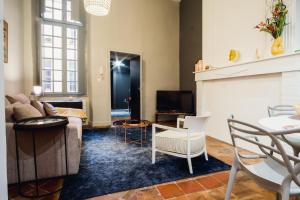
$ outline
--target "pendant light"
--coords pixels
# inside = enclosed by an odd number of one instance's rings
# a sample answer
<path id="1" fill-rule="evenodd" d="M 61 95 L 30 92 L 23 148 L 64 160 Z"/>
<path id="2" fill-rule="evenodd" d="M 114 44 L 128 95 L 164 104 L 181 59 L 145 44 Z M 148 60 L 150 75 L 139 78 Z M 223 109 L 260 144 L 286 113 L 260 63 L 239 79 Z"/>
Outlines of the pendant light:
<path id="1" fill-rule="evenodd" d="M 93 15 L 100 16 L 104 16 L 108 15 L 110 8 L 111 4 L 111 0 L 84 0 L 84 5 L 86 12 L 87 12 Z"/>

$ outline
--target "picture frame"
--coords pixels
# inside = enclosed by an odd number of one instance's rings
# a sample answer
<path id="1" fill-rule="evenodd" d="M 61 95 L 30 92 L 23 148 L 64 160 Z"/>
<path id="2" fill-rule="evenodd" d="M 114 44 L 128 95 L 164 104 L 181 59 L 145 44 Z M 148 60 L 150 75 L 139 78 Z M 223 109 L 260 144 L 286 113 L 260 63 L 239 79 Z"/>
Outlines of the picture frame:
<path id="1" fill-rule="evenodd" d="M 4 63 L 8 63 L 8 24 L 4 19 L 3 22 L 3 42 L 4 58 Z"/>

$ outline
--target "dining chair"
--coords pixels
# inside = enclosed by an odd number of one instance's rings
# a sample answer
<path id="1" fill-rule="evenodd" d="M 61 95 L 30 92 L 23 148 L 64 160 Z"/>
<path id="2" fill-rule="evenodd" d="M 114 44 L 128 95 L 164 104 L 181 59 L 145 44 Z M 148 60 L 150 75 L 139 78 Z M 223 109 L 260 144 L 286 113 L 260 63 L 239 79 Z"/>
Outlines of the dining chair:
<path id="1" fill-rule="evenodd" d="M 187 160 L 190 174 L 193 174 L 192 162 L 191 159 L 198 156 L 204 154 L 207 161 L 208 159 L 206 144 L 205 126 L 208 116 L 187 116 L 183 119 L 177 119 L 177 128 L 161 125 L 156 124 L 152 124 L 152 164 L 155 164 L 156 156 L 156 152 L 160 152 L 166 154 L 182 158 L 186 158 Z M 183 122 L 183 128 L 180 128 L 180 122 Z M 158 133 L 158 129 L 163 130 Z"/>
<path id="2" fill-rule="evenodd" d="M 272 107 L 268 106 L 268 113 L 269 117 L 274 117 L 284 115 L 295 115 L 296 113 L 295 108 L 294 110 L 294 106 L 290 105 L 277 105 Z"/>
<path id="3" fill-rule="evenodd" d="M 288 200 L 290 196 L 299 195 L 300 193 L 300 181 L 299 177 L 300 167 L 299 158 L 291 154 L 287 153 L 282 144 L 284 141 L 280 139 L 282 136 L 300 132 L 300 129 L 293 129 L 275 132 L 269 132 L 263 129 L 244 122 L 232 119 L 228 119 L 227 121 L 234 148 L 234 159 L 231 170 L 226 193 L 225 196 L 225 200 L 229 200 L 235 179 L 238 171 L 243 171 L 251 177 L 261 186 L 277 193 L 277 199 Z M 260 149 L 261 154 L 244 154 L 240 153 L 241 147 L 238 143 L 241 141 L 254 145 Z M 268 145 L 260 141 L 264 138 L 270 138 L 274 144 L 274 147 Z M 256 159 L 254 164 L 249 164 L 246 162 L 252 159 Z M 270 155 L 270 151 L 274 152 L 277 156 Z M 242 146 L 246 146 L 244 142 Z"/>
<path id="4" fill-rule="evenodd" d="M 294 106 L 290 105 L 278 105 L 271 107 L 269 105 L 268 109 L 268 113 L 269 117 L 285 116 L 291 116 L 296 115 L 296 112 Z M 293 148 L 294 150 L 294 155 L 299 155 L 300 150 Z M 291 142 L 286 137 L 282 138 L 286 140 L 286 142 Z M 271 143 L 271 146 L 274 147 L 274 145 L 275 144 Z M 272 150 L 271 152 L 271 156 L 273 154 Z"/>

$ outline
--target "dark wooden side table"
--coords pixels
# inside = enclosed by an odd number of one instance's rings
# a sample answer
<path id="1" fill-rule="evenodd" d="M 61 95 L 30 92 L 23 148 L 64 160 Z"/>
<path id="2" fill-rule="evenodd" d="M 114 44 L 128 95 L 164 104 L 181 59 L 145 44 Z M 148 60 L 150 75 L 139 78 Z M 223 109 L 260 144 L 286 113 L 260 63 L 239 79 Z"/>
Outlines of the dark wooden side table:
<path id="1" fill-rule="evenodd" d="M 59 189 L 42 195 L 39 193 L 39 182 L 37 165 L 36 150 L 36 135 L 42 133 L 39 133 L 43 130 L 46 130 L 56 128 L 63 128 L 64 132 L 65 150 L 65 157 L 66 175 L 68 175 L 68 157 L 67 150 L 68 146 L 67 144 L 66 127 L 69 122 L 68 119 L 69 118 L 57 116 L 52 116 L 50 117 L 46 117 L 32 118 L 26 119 L 19 121 L 14 124 L 15 135 L 16 153 L 17 162 L 18 182 L 18 192 L 21 196 L 29 198 L 37 198 L 50 195 L 55 193 L 61 190 L 62 188 Z M 31 133 L 32 137 L 32 144 L 34 160 L 34 164 L 35 180 L 34 179 L 36 193 L 33 195 L 27 195 L 23 194 L 21 190 L 22 188 L 22 184 L 20 175 L 19 156 L 19 150 L 18 133 L 20 132 L 27 132 Z"/>

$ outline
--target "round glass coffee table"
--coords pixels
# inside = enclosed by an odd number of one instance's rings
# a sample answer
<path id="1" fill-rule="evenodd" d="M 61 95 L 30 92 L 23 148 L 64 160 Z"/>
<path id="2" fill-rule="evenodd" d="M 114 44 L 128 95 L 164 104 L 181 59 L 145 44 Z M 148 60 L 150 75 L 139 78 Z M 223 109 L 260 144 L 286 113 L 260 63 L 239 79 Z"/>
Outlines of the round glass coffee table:
<path id="1" fill-rule="evenodd" d="M 151 125 L 151 122 L 147 120 L 118 120 L 113 122 L 113 126 L 115 130 L 115 137 L 117 137 L 117 134 L 118 130 L 122 131 L 123 129 L 124 135 L 124 139 L 125 143 L 135 143 L 141 145 L 142 148 L 143 144 L 144 142 L 145 144 L 147 137 L 147 127 Z M 140 139 L 130 139 L 128 136 L 130 128 L 131 129 L 140 129 Z"/>

